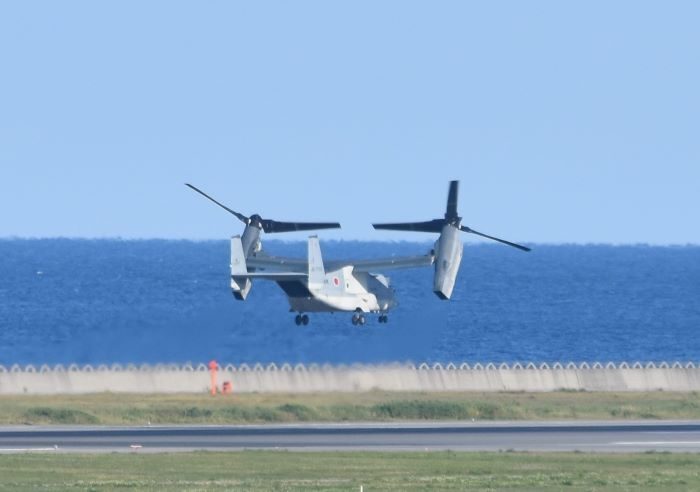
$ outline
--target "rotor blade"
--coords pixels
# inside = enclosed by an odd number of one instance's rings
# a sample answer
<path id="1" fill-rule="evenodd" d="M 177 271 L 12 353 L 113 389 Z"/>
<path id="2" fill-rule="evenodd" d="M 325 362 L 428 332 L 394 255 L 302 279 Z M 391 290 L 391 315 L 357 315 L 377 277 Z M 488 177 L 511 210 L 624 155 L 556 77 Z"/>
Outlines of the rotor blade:
<path id="1" fill-rule="evenodd" d="M 445 218 L 448 220 L 458 217 L 457 207 L 458 203 L 458 195 L 459 181 L 454 180 L 450 182 Z"/>
<path id="2" fill-rule="evenodd" d="M 340 228 L 340 223 L 324 223 L 302 222 L 282 222 L 271 220 L 262 220 L 261 222 L 264 233 L 276 233 L 296 231 L 301 231 L 336 228 Z"/>
<path id="3" fill-rule="evenodd" d="M 459 226 L 462 231 L 474 234 L 493 240 L 497 241 L 502 243 L 519 249 L 525 251 L 531 251 L 531 249 L 527 247 L 511 242 L 491 236 L 481 233 L 470 228 L 465 226 Z"/>
<path id="4" fill-rule="evenodd" d="M 440 233 L 446 222 L 444 219 L 435 219 L 435 220 L 423 222 L 397 223 L 372 224 L 375 229 L 393 230 L 400 231 L 408 231 L 423 232 Z"/>
<path id="5" fill-rule="evenodd" d="M 250 221 L 248 217 L 233 210 L 227 207 L 213 198 L 208 195 L 191 184 L 185 183 L 185 185 L 197 192 L 227 211 L 235 216 L 244 223 L 248 225 Z"/>

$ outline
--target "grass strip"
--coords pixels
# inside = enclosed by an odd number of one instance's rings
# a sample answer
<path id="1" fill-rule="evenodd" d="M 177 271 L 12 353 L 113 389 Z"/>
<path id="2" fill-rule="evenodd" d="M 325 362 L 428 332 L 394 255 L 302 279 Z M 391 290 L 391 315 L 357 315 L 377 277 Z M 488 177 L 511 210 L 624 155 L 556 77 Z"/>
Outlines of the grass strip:
<path id="1" fill-rule="evenodd" d="M 0 425 L 23 424 L 91 424 L 114 425 L 172 424 L 251 424 L 297 422 L 389 421 L 424 420 L 484 420 L 669 419 L 700 419 L 700 395 L 696 393 L 597 393 L 575 392 L 531 393 L 416 393 L 368 392 L 356 394 L 240 394 L 211 396 L 207 394 L 144 395 L 107 393 L 83 395 L 21 396 L 0 396 Z"/>
<path id="2" fill-rule="evenodd" d="M 0 490 L 74 489 L 85 490 L 163 490 L 326 490 L 330 491 L 367 490 L 454 490 L 477 489 L 502 490 L 639 490 L 700 489 L 700 455 L 655 453 L 649 454 L 522 453 L 408 452 L 401 453 L 363 452 L 315 453 L 268 451 L 244 451 L 227 453 L 209 452 L 158 454 L 38 454 L 0 455 Z"/>

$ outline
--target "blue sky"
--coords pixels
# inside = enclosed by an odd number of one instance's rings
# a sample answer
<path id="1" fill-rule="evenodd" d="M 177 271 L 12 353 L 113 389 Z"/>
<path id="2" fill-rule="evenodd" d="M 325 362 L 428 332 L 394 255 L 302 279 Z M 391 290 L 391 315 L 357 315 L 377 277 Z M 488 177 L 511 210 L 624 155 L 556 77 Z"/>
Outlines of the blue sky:
<path id="1" fill-rule="evenodd" d="M 700 63 L 699 2 L 389 2 L 41 2 L 25 1 L 0 3 L 0 237 L 104 237 L 223 238 L 240 231 L 239 223 L 183 186 L 190 181 L 242 213 L 284 220 L 338 220 L 344 229 L 321 237 L 357 239 L 429 239 L 405 233 L 373 232 L 371 221 L 426 220 L 443 215 L 448 179 L 461 179 L 460 211 L 469 227 L 516 241 L 543 243 L 700 243 L 696 214 L 700 211 Z"/>

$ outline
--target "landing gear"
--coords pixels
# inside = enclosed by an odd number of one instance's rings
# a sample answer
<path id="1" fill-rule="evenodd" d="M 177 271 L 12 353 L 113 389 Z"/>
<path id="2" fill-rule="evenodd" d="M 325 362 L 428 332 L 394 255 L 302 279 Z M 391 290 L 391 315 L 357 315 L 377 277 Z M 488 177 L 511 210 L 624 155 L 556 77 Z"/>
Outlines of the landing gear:
<path id="1" fill-rule="evenodd" d="M 305 326 L 309 324 L 309 319 L 308 315 L 304 314 L 303 315 L 299 314 L 297 314 L 295 318 L 295 324 L 298 326 L 303 325 Z"/>
<path id="2" fill-rule="evenodd" d="M 357 313 L 352 315 L 352 324 L 354 325 L 358 325 L 362 326 L 365 325 L 366 321 L 364 315 L 360 313 Z"/>
<path id="3" fill-rule="evenodd" d="M 388 323 L 388 315 L 384 314 L 381 314 L 378 318 L 379 323 Z"/>

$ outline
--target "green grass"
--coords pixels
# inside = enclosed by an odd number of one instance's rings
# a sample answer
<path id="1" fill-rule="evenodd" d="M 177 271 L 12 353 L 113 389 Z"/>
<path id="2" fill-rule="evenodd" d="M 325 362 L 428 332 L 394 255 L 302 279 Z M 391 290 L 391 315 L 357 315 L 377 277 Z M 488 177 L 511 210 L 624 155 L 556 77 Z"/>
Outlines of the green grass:
<path id="1" fill-rule="evenodd" d="M 466 489 L 521 490 L 700 490 L 700 455 L 674 454 L 658 454 L 508 453 L 472 453 L 450 452 L 420 453 L 375 453 L 371 452 L 319 453 L 264 451 L 244 451 L 227 453 L 115 454 L 80 455 L 70 454 L 40 454 L 0 455 L 0 490 L 45 490 L 49 489 L 104 490 L 317 490 L 358 491 L 361 484 L 365 491 L 382 490 L 462 490 Z"/>
<path id="2" fill-rule="evenodd" d="M 140 425 L 148 422 L 155 424 L 240 424 L 249 423 L 435 420 L 481 420 L 672 419 L 700 419 L 700 395 L 696 393 L 596 393 L 574 392 L 534 393 L 409 393 L 370 392 L 357 394 L 242 394 L 210 396 L 206 394 L 155 395 L 113 394 L 42 396 L 0 396 L 0 424 L 71 424 Z"/>

